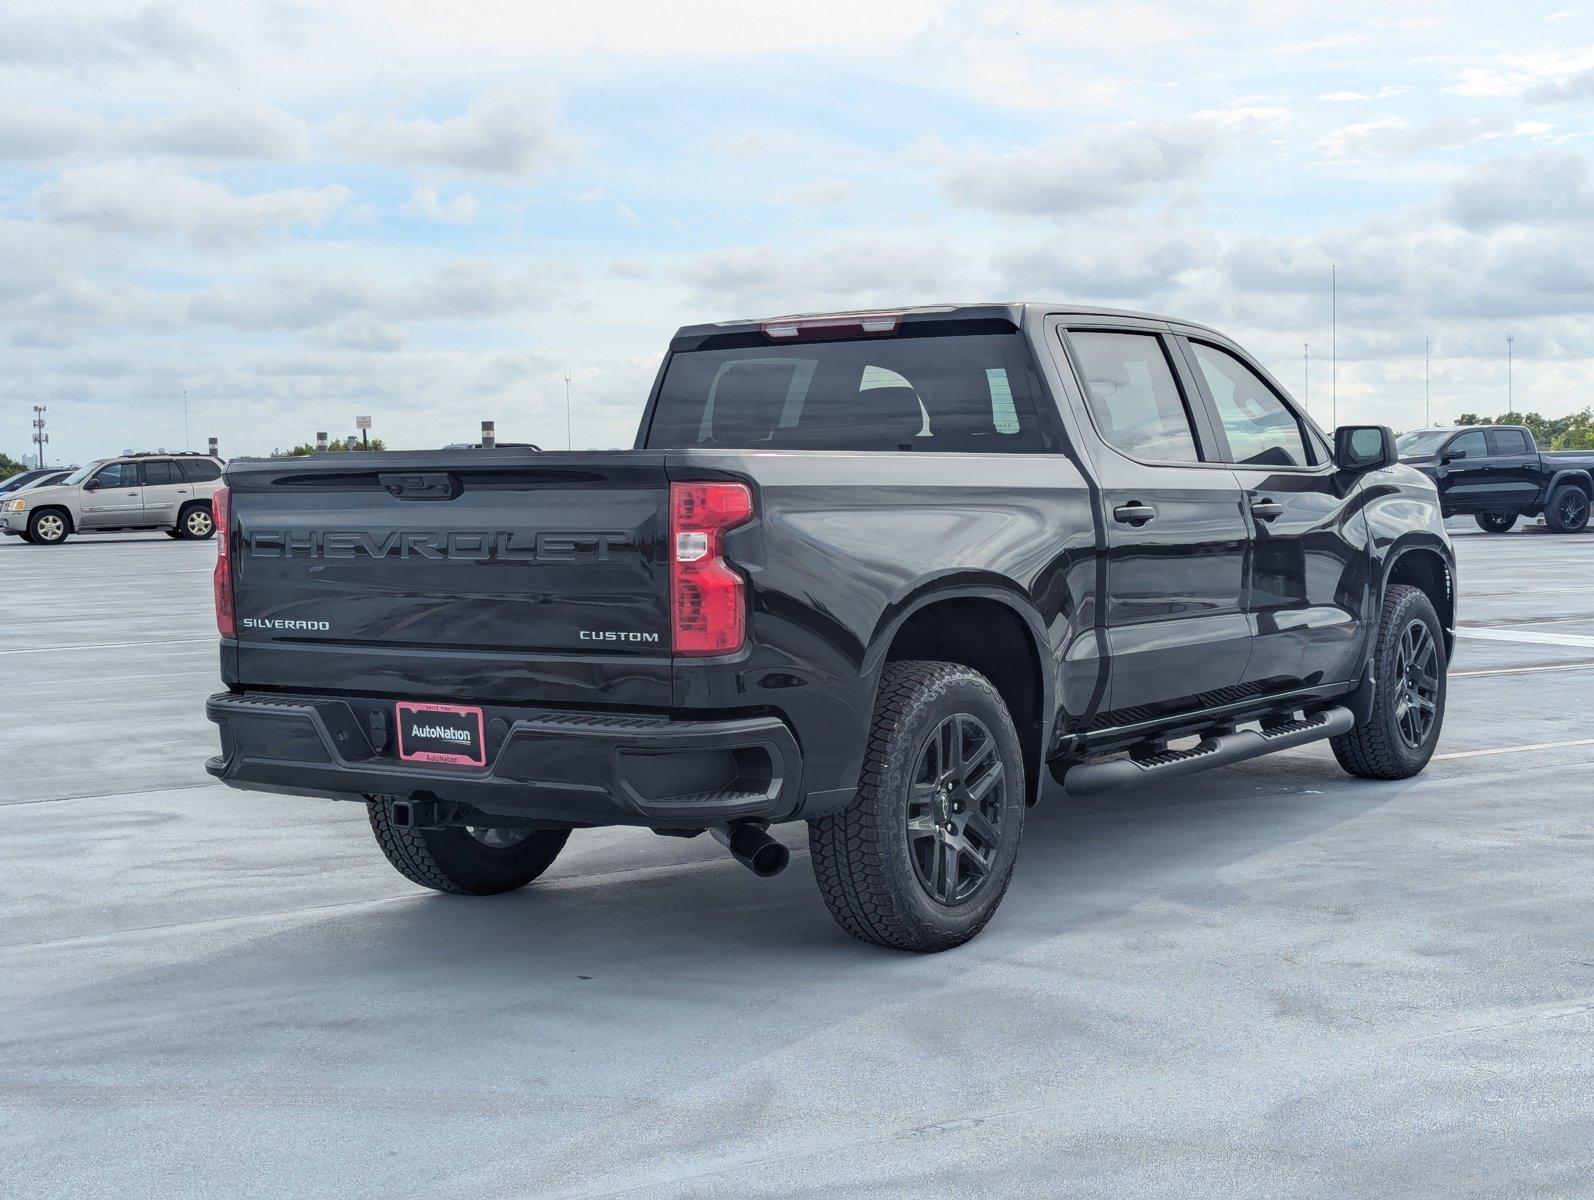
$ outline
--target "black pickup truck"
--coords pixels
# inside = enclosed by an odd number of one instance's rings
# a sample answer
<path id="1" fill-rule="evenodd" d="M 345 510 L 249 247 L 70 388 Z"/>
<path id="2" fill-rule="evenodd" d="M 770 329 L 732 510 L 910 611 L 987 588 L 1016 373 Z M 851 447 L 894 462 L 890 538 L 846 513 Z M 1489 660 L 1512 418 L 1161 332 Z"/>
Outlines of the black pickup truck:
<path id="1" fill-rule="evenodd" d="M 628 823 L 676 837 L 710 833 L 759 875 L 781 870 L 789 854 L 768 826 L 803 819 L 823 901 L 848 933 L 893 948 L 940 950 L 972 938 L 993 915 L 1014 869 L 1027 807 L 1040 800 L 1157 782 L 1327 738 L 1344 769 L 1363 778 L 1406 778 L 1425 767 L 1440 733 L 1455 614 L 1455 565 L 1432 481 L 1400 463 L 1386 428 L 1341 428 L 1330 443 L 1268 374 L 1221 333 L 1164 317 L 1045 304 L 1012 304 L 727 322 L 680 329 L 660 369 L 631 451 L 557 453 L 499 450 L 320 455 L 286 461 L 232 460 L 217 504 L 216 602 L 225 690 L 208 701 L 222 744 L 208 771 L 234 787 L 362 801 L 383 852 L 408 879 L 439 891 L 482 895 L 524 886 L 551 865 L 572 829 Z"/>
<path id="2" fill-rule="evenodd" d="M 1530 430 L 1518 425 L 1480 425 L 1410 431 L 1396 440 L 1399 458 L 1435 480 L 1444 516 L 1473 515 L 1479 527 L 1490 533 L 1507 533 L 1521 516 L 1542 517 L 1554 533 L 1580 533 L 1588 524 L 1594 488 L 1594 451 L 1540 451 Z"/>

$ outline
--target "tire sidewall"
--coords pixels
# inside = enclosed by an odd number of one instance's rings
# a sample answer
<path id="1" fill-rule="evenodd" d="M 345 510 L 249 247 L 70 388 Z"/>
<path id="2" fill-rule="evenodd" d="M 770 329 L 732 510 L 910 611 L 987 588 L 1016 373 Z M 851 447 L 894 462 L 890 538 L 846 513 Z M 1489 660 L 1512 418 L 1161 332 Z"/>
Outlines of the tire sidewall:
<path id="1" fill-rule="evenodd" d="M 1560 533 L 1579 533 L 1587 527 L 1590 513 L 1590 505 L 1586 493 L 1582 518 L 1576 525 L 1569 525 L 1560 518 L 1560 506 L 1568 491 L 1582 492 L 1582 488 L 1569 484 L 1561 484 L 1552 494 L 1546 509 L 1546 522 L 1553 531 Z"/>
<path id="2" fill-rule="evenodd" d="M 212 519 L 210 527 L 206 532 L 196 533 L 189 529 L 190 518 L 196 513 L 208 510 L 208 505 L 192 504 L 180 512 L 177 528 L 178 536 L 187 540 L 206 540 L 214 535 L 214 520 Z"/>
<path id="3" fill-rule="evenodd" d="M 42 509 L 34 514 L 30 519 L 28 528 L 32 544 L 49 546 L 57 545 L 66 540 L 70 532 L 68 519 L 59 510 L 51 509 Z M 62 533 L 53 539 L 40 536 L 39 529 L 40 522 L 47 516 L 54 516 L 62 522 Z"/>
<path id="4" fill-rule="evenodd" d="M 463 828 L 446 827 L 418 831 L 437 867 L 453 881 L 472 893 L 489 894 L 517 889 L 539 876 L 563 847 L 569 831 L 535 831 L 516 846 L 501 849 L 485 846 Z"/>
<path id="5" fill-rule="evenodd" d="M 1399 758 L 1406 773 L 1415 774 L 1424 767 L 1433 755 L 1442 732 L 1447 698 L 1448 676 L 1448 661 L 1441 624 L 1427 596 L 1415 588 L 1402 597 L 1381 634 L 1377 652 L 1377 690 L 1375 719 L 1382 723 L 1386 742 L 1391 753 Z M 1400 732 L 1395 712 L 1395 702 L 1400 690 L 1396 667 L 1399 645 L 1405 631 L 1414 619 L 1425 622 L 1436 649 L 1438 682 L 1434 722 L 1422 746 L 1415 749 L 1407 745 Z"/>
<path id="6" fill-rule="evenodd" d="M 1001 901 L 1015 865 L 1022 837 L 1026 803 L 1023 759 L 1019 740 L 1005 706 L 989 684 L 968 675 L 938 681 L 915 699 L 882 758 L 881 781 L 870 816 L 888 858 L 888 868 L 908 921 L 939 942 L 965 940 L 985 925 Z M 922 889 L 910 854 L 906 828 L 909 792 L 921 751 L 943 720 L 960 713 L 976 717 L 991 731 L 1006 772 L 1002 843 L 988 880 L 968 899 L 951 907 L 938 904 Z"/>

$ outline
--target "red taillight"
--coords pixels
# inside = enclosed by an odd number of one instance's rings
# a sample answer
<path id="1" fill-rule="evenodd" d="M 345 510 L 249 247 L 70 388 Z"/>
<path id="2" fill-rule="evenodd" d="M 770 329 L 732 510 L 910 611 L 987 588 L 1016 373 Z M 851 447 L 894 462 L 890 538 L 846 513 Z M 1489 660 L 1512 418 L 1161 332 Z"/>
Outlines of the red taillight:
<path id="1" fill-rule="evenodd" d="M 230 551 L 230 491 L 224 486 L 217 489 L 211 500 L 217 546 L 217 557 L 213 574 L 213 588 L 217 628 L 223 637 L 236 637 L 232 568 L 232 557 Z"/>
<path id="2" fill-rule="evenodd" d="M 785 341 L 812 338 L 838 338 L 888 336 L 897 333 L 902 317 L 900 313 L 874 312 L 830 316 L 781 318 L 762 322 L 761 331 L 767 339 Z"/>
<path id="3" fill-rule="evenodd" d="M 722 558 L 722 534 L 753 515 L 752 495 L 746 484 L 727 482 L 671 484 L 671 573 L 672 643 L 676 655 L 705 655 L 733 653 L 743 647 L 746 619 L 745 579 Z"/>

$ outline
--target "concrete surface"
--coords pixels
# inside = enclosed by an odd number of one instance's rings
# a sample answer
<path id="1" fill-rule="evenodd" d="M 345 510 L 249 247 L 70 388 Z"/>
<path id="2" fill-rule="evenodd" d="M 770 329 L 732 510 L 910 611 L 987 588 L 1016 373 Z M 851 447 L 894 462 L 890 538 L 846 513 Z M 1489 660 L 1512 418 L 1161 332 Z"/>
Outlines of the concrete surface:
<path id="1" fill-rule="evenodd" d="M 1012 892 L 987 933 L 957 953 L 916 958 L 866 948 L 841 935 L 821 906 L 797 831 L 791 871 L 758 881 L 713 846 L 630 831 L 579 832 L 544 882 L 510 897 L 468 901 L 415 890 L 384 864 L 355 806 L 248 795 L 210 785 L 200 766 L 213 741 L 200 704 L 216 682 L 208 584 L 213 547 L 138 535 L 77 539 L 53 551 L 0 542 L 0 1196 L 31 1197 L 1054 1196 L 1588 1196 L 1594 1176 L 1594 722 L 1594 539 L 1523 534 L 1458 537 L 1465 618 L 1440 756 L 1418 780 L 1388 785 L 1351 781 L 1320 747 L 1219 771 L 1165 789 L 1035 810 Z"/>

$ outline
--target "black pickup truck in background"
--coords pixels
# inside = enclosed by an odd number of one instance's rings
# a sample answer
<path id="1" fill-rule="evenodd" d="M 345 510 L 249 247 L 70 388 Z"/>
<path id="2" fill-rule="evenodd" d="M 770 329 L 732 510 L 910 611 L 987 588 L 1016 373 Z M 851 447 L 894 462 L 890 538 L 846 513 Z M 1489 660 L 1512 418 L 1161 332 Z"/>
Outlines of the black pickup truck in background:
<path id="1" fill-rule="evenodd" d="M 1577 533 L 1587 527 L 1594 490 L 1594 451 L 1540 451 L 1530 430 L 1518 425 L 1478 425 L 1410 431 L 1396 441 L 1400 459 L 1431 477 L 1436 483 L 1444 516 L 1473 515 L 1481 529 L 1495 533 L 1509 532 L 1519 517 L 1542 517 L 1554 533 Z"/>
<path id="2" fill-rule="evenodd" d="M 848 933 L 885 946 L 932 951 L 966 942 L 992 917 L 1013 872 L 1029 804 L 1174 778 L 1323 739 L 1354 776 L 1404 779 L 1426 766 L 1441 732 L 1455 613 L 1455 566 L 1433 482 L 1398 461 L 1389 429 L 1347 426 L 1327 440 L 1272 377 L 1219 332 L 1168 318 L 1059 305 L 1015 303 L 687 326 L 672 341 L 630 451 L 546 453 L 507 449 L 231 461 L 217 503 L 216 604 L 225 690 L 208 701 L 222 744 L 208 771 L 236 787 L 361 801 L 392 865 L 436 891 L 481 895 L 520 887 L 544 872 L 576 828 L 629 823 L 675 837 L 711 833 L 756 874 L 776 873 L 789 857 L 769 825 L 803 820 L 823 901 Z"/>

